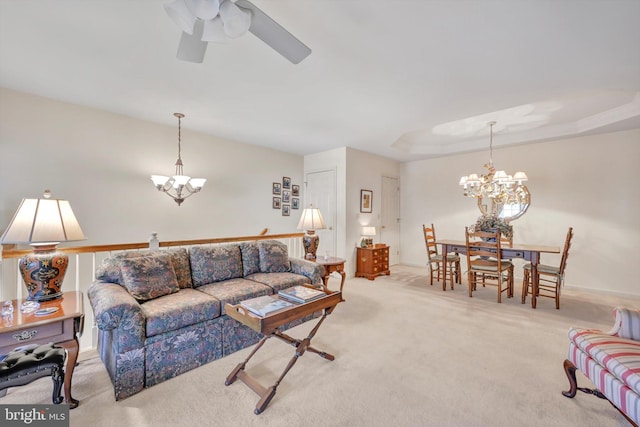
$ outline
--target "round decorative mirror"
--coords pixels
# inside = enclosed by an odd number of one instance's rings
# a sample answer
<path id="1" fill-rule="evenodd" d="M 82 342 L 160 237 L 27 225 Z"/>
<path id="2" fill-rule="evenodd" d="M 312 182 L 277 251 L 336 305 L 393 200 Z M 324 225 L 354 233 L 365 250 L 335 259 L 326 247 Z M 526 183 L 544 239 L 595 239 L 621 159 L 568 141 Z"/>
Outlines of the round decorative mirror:
<path id="1" fill-rule="evenodd" d="M 502 203 L 501 203 L 499 199 L 478 197 L 478 207 L 483 215 L 490 214 L 495 215 L 507 221 L 512 221 L 522 216 L 527 210 L 531 201 L 531 196 L 526 186 L 519 186 L 516 191 L 518 191 L 517 197 L 511 198 Z"/>

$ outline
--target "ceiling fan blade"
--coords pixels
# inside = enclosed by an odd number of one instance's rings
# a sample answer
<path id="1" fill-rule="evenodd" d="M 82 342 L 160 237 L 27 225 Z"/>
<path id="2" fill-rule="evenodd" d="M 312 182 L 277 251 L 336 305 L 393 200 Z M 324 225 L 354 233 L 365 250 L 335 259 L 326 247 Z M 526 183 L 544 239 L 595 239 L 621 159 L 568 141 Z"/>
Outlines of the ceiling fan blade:
<path id="1" fill-rule="evenodd" d="M 234 3 L 239 7 L 251 10 L 252 14 L 251 24 L 249 31 L 294 64 L 298 64 L 311 53 L 311 49 L 304 44 L 248 0 L 238 0 Z"/>
<path id="2" fill-rule="evenodd" d="M 199 63 L 203 62 L 204 57 L 208 43 L 201 40 L 203 31 L 204 22 L 197 18 L 194 28 L 192 36 L 185 32 L 182 33 L 177 53 L 177 58 L 184 61 Z"/>

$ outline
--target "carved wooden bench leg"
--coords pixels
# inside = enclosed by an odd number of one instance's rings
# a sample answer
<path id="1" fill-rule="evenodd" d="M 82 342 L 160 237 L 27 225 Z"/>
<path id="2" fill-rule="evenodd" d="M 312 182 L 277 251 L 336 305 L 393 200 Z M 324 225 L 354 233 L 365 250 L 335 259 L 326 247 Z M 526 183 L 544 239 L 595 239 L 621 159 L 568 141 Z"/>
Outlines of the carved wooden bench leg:
<path id="1" fill-rule="evenodd" d="M 577 368 L 571 361 L 565 360 L 563 364 L 564 369 L 570 384 L 570 390 L 561 392 L 566 397 L 571 398 L 575 397 L 576 393 L 578 390 L 584 393 L 593 395 L 599 398 L 603 399 L 608 400 L 606 396 L 597 389 L 591 389 L 577 386 L 577 382 L 575 372 Z"/>
<path id="2" fill-rule="evenodd" d="M 567 391 L 562 391 L 562 394 L 566 397 L 571 398 L 575 397 L 577 390 L 577 384 L 575 372 L 577 368 L 572 362 L 566 359 L 563 364 L 564 369 L 570 384 L 570 389 Z"/>
<path id="3" fill-rule="evenodd" d="M 570 360 L 565 360 L 563 364 L 564 369 L 570 384 L 570 390 L 561 392 L 565 397 L 574 398 L 578 390 L 584 393 L 593 395 L 601 399 L 607 400 L 611 405 L 623 415 L 626 420 L 630 422 L 632 426 L 637 427 L 639 426 L 615 405 L 601 392 L 597 389 L 591 389 L 577 386 L 577 382 L 575 374 L 577 368 Z"/>
<path id="4" fill-rule="evenodd" d="M 52 368 L 52 375 L 53 385 L 52 400 L 54 404 L 59 404 L 63 402 L 63 397 L 61 394 L 62 387 L 64 383 L 65 378 L 65 374 L 63 370 L 62 366 L 56 366 Z"/>

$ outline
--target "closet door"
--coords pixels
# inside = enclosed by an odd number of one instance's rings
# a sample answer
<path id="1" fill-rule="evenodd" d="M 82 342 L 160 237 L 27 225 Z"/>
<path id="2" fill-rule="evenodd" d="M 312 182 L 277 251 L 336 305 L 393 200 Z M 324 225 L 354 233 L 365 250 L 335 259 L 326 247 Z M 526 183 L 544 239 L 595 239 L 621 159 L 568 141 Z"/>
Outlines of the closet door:
<path id="1" fill-rule="evenodd" d="M 337 221 L 336 194 L 336 173 L 335 169 L 331 169 L 307 173 L 305 180 L 306 187 L 304 196 L 305 204 L 299 208 L 307 208 L 311 204 L 320 209 L 327 228 L 323 230 L 315 230 L 320 239 L 317 254 L 318 257 L 324 256 L 328 253 L 331 256 L 336 256 L 336 251 L 337 231 L 335 226 Z"/>
<path id="2" fill-rule="evenodd" d="M 397 178 L 382 176 L 381 227 L 379 241 L 389 245 L 389 265 L 394 265 L 399 263 L 399 252 L 400 220 L 400 196 L 399 179 Z"/>

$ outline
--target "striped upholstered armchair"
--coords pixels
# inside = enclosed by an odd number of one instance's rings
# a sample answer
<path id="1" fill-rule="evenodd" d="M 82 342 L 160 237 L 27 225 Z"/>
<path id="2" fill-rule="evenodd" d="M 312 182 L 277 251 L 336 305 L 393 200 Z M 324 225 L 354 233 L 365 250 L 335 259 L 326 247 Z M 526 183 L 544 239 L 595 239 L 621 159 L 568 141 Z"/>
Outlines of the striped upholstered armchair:
<path id="1" fill-rule="evenodd" d="M 620 307 L 615 309 L 616 320 L 613 329 L 606 333 L 598 330 L 571 328 L 569 332 L 570 344 L 568 358 L 564 363 L 564 368 L 570 384 L 570 390 L 562 393 L 567 397 L 573 398 L 578 390 L 607 400 L 623 414 L 636 427 L 640 422 L 640 310 L 634 310 Z M 596 387 L 596 389 L 578 388 L 575 373 L 576 369 L 580 370 Z"/>

